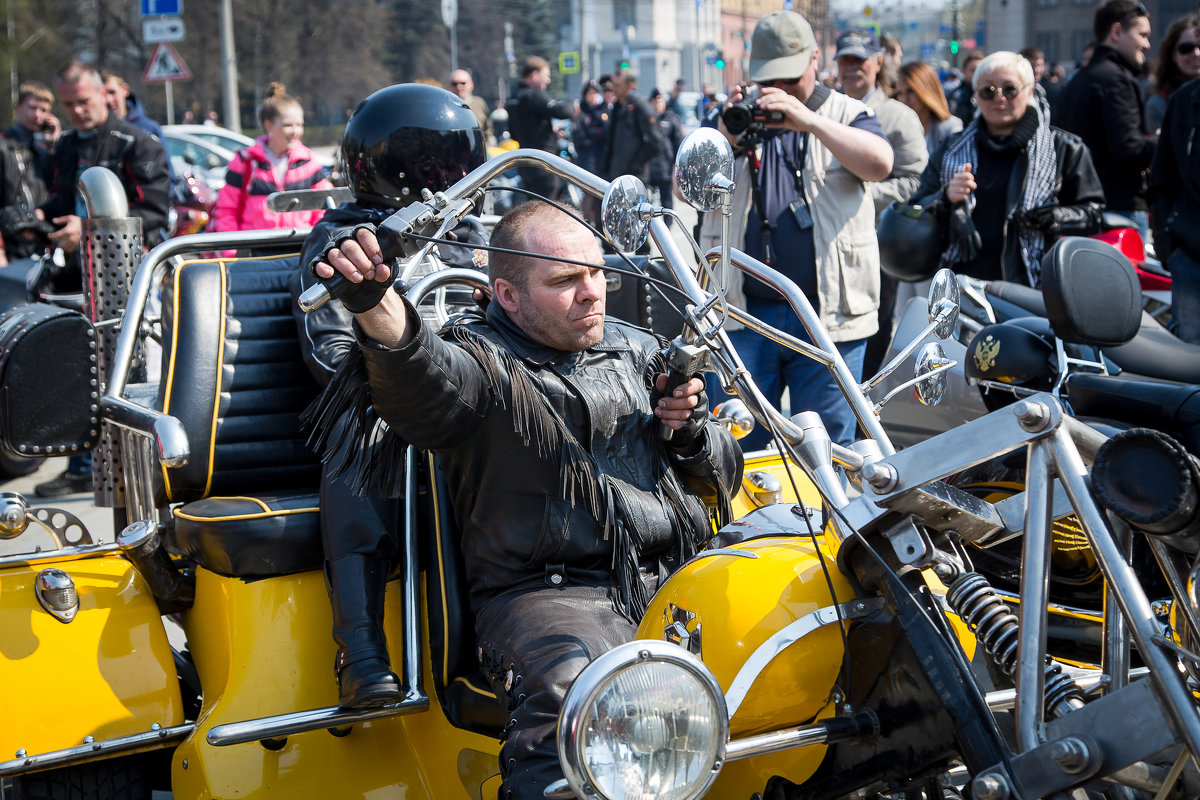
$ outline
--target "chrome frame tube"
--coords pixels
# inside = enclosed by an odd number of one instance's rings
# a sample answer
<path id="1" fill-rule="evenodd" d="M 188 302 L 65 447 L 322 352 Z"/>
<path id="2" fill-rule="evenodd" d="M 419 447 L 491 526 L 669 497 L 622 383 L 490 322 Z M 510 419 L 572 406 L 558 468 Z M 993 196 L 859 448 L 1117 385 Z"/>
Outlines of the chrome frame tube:
<path id="1" fill-rule="evenodd" d="M 807 298 L 794 283 L 780 273 L 737 249 L 733 249 L 730 258 L 731 264 L 747 274 L 768 284 L 782 295 L 799 318 L 815 344 L 829 359 L 827 366 L 851 407 L 860 424 L 869 437 L 876 440 L 885 456 L 896 452 L 871 404 L 866 399 L 825 328 L 821 323 L 819 316 Z M 705 254 L 705 259 L 711 263 L 721 256 L 720 249 L 712 249 Z"/>
<path id="2" fill-rule="evenodd" d="M 35 771 L 98 760 L 121 754 L 129 754 L 158 748 L 187 737 L 194 729 L 193 722 L 182 725 L 143 732 L 113 739 L 96 741 L 58 750 L 22 757 L 0 762 L 0 777 L 8 777 Z"/>
<path id="3" fill-rule="evenodd" d="M 359 723 L 386 717 L 424 712 L 429 709 L 429 698 L 424 697 L 417 699 L 408 699 L 396 704 L 360 711 L 345 711 L 336 706 L 308 710 L 213 726 L 204 739 L 210 746 L 221 747 L 286 737 L 293 734 L 331 728 L 347 727 Z"/>
<path id="4" fill-rule="evenodd" d="M 1091 496 L 1088 475 L 1084 464 L 1066 432 L 1061 430 L 1055 432 L 1052 442 L 1054 460 L 1061 480 L 1070 498 L 1107 582 L 1114 589 L 1114 596 L 1129 625 L 1131 634 L 1141 657 L 1152 670 L 1150 675 L 1163 715 L 1169 719 L 1176 735 L 1187 745 L 1194 762 L 1200 759 L 1200 718 L 1191 695 L 1173 657 L 1163 650 L 1155 640 L 1161 635 L 1148 600 L 1137 576 L 1130 565 L 1123 560 L 1119 548 L 1108 533 L 1104 518 Z"/>
<path id="5" fill-rule="evenodd" d="M 419 580 L 417 558 L 418 517 L 417 512 L 418 484 L 417 449 L 409 444 L 405 457 L 405 490 L 404 551 L 407 555 L 403 573 L 402 597 L 404 642 L 403 667 L 403 678 L 406 691 L 406 702 L 423 703 L 428 707 L 429 701 L 422 688 L 419 608 L 418 595 Z"/>
<path id="6" fill-rule="evenodd" d="M 1017 689 L 1006 689 L 988 692 L 985 699 L 989 708 L 993 711 L 1005 711 L 1012 710 L 1015 706 L 1017 694 Z M 1106 676 L 1099 670 L 1090 670 L 1085 674 L 1073 674 L 1073 678 L 1082 691 L 1087 692 L 1100 685 L 1106 680 Z M 1140 667 L 1130 670 L 1130 679 L 1140 679 L 1150 675 L 1150 670 L 1146 667 Z"/>
<path id="7" fill-rule="evenodd" d="M 829 737 L 827 726 L 821 723 L 811 725 L 801 726 L 749 737 L 729 742 L 726 748 L 725 757 L 726 763 L 800 747 L 826 743 Z"/>
<path id="8" fill-rule="evenodd" d="M 1120 689 L 1128 684 L 1128 673 L 1130 666 L 1130 639 L 1128 630 L 1113 593 L 1112 587 L 1106 584 L 1104 592 L 1103 619 L 1103 644 L 1101 668 L 1111 678 L 1111 682 L 1105 693 Z M 1132 530 L 1118 517 L 1110 512 L 1107 516 L 1113 536 L 1114 543 L 1118 548 L 1125 562 L 1130 563 L 1132 556 Z M 1149 540 L 1154 537 L 1145 537 Z"/>
<path id="9" fill-rule="evenodd" d="M 1191 632 L 1193 644 L 1200 643 L 1200 620 L 1189 598 L 1186 582 L 1182 575 L 1176 562 L 1176 552 L 1168 547 L 1164 542 L 1153 536 L 1147 536 L 1146 540 L 1154 557 L 1162 570 L 1174 597 L 1175 609 L 1182 615 Z"/>
<path id="10" fill-rule="evenodd" d="M 346 711 L 336 706 L 306 710 L 215 726 L 207 732 L 206 741 L 213 746 L 226 746 L 268 739 L 282 738 L 293 734 L 322 729 L 347 726 L 377 718 L 427 711 L 431 700 L 423 691 L 421 667 L 423 652 L 421 647 L 418 590 L 419 582 L 417 558 L 405 558 L 402 581 L 403 642 L 402 678 L 407 696 L 400 703 L 363 711 Z M 406 498 L 404 506 L 403 543 L 404 553 L 415 554 L 417 545 L 417 464 L 418 450 L 410 445 L 405 454 L 405 482 Z"/>
<path id="11" fill-rule="evenodd" d="M 428 295 L 447 284 L 465 282 L 474 284 L 480 288 L 486 288 L 488 284 L 488 278 L 486 274 L 480 271 L 466 268 L 448 268 L 429 273 L 421 278 L 404 294 L 414 306 L 419 305 Z"/>
<path id="12" fill-rule="evenodd" d="M 1051 456 L 1044 441 L 1029 444 L 1027 457 L 1026 480 L 1027 505 L 1020 577 L 1018 664 L 1016 678 L 1017 693 L 1015 710 L 1017 748 L 1019 752 L 1026 752 L 1040 746 L 1044 699 L 1044 668 L 1047 636 L 1046 628 L 1051 546 L 1053 477 Z"/>
<path id="13" fill-rule="evenodd" d="M 100 406 L 104 419 L 112 425 L 154 439 L 159 460 L 167 466 L 180 466 L 186 463 L 189 453 L 189 444 L 182 423 L 176 418 L 136 404 L 124 398 L 105 394 L 101 399 Z"/>

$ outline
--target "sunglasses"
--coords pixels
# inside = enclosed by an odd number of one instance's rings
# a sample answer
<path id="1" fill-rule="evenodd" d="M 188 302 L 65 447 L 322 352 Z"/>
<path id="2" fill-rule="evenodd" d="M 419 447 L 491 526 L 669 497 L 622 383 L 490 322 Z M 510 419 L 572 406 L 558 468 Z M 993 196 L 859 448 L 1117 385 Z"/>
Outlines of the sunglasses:
<path id="1" fill-rule="evenodd" d="M 1001 93 L 1006 100 L 1012 100 L 1025 88 L 1010 84 L 1001 87 L 997 87 L 993 85 L 989 85 L 981 87 L 976 92 L 979 99 L 986 101 L 992 101 Z"/>
<path id="2" fill-rule="evenodd" d="M 468 81 L 451 81 L 451 85 L 466 85 L 470 82 Z"/>
<path id="3" fill-rule="evenodd" d="M 756 82 L 761 86 L 773 87 L 778 86 L 787 86 L 789 87 L 797 85 L 802 80 L 801 76 L 796 78 L 786 79 L 776 79 L 760 81 Z"/>
<path id="4" fill-rule="evenodd" d="M 1200 52 L 1200 43 L 1195 42 L 1189 43 L 1179 42 L 1176 47 L 1176 53 L 1180 55 L 1194 55 Z"/>

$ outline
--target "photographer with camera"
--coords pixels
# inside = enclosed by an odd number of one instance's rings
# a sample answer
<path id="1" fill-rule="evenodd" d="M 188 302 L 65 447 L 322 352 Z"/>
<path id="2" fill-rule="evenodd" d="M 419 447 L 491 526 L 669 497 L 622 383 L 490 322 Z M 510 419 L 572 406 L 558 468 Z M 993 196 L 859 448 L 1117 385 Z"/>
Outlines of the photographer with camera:
<path id="1" fill-rule="evenodd" d="M 52 153 L 61 133 L 61 123 L 51 112 L 54 97 L 49 88 L 40 83 L 30 81 L 20 84 L 14 112 L 14 125 L 0 138 L 0 235 L 3 239 L 0 249 L 0 266 L 5 266 L 11 261 L 31 256 L 47 248 L 46 235 L 54 226 L 37 218 L 34 210 L 47 198 L 47 189 L 52 176 Z"/>
<path id="2" fill-rule="evenodd" d="M 787 275 L 806 293 L 854 375 L 860 380 L 867 338 L 876 331 L 880 276 L 874 207 L 867 183 L 884 180 L 893 168 L 893 152 L 873 112 L 863 103 L 817 83 L 816 41 L 809 23 L 795 12 L 777 11 L 762 16 L 753 31 L 749 74 L 762 90 L 756 97 L 740 89 L 734 92 L 720 119 L 708 118 L 732 141 L 738 154 L 731 243 Z M 828 370 L 816 362 L 732 324 L 726 324 L 736 348 L 768 401 L 778 406 L 785 385 L 789 390 L 792 411 L 817 410 L 835 442 L 853 442 L 857 421 Z M 808 342 L 809 337 L 784 299 L 761 283 L 736 271 L 729 278 L 728 300 L 756 317 Z M 721 214 L 707 214 L 701 226 L 701 246 L 708 249 L 720 241 Z M 769 434 L 760 427 L 742 441 L 743 450 L 760 449 L 767 444 Z"/>

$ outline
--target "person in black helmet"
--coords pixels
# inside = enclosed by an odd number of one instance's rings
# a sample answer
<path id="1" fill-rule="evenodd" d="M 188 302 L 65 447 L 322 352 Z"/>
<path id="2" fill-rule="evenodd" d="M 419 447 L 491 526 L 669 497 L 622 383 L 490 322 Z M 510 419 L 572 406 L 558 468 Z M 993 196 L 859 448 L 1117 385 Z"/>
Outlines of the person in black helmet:
<path id="1" fill-rule="evenodd" d="M 398 209 L 420 199 L 421 189 L 443 190 L 485 161 L 484 139 L 474 114 L 465 102 L 444 89 L 420 84 L 401 84 L 381 89 L 362 101 L 354 111 L 343 136 L 340 157 L 355 200 L 328 212 L 307 238 L 291 288 L 295 299 L 315 282 L 307 266 L 345 229 L 364 222 L 378 223 Z M 397 703 L 404 698 L 400 681 L 391 668 L 382 623 L 386 581 L 400 554 L 398 487 L 386 486 L 383 479 L 372 485 L 351 486 L 351 478 L 337 476 L 345 461 L 334 458 L 325 462 L 320 490 L 320 510 L 327 582 L 333 613 L 333 637 L 338 647 L 335 667 L 339 688 L 339 706 L 355 710 Z M 317 381 L 326 386 L 347 354 L 356 349 L 351 315 L 341 302 L 330 302 L 306 315 L 294 304 L 304 358 Z M 441 245 L 437 253 L 446 266 L 480 267 L 486 254 L 473 248 Z M 469 218 L 452 233 L 462 242 L 486 244 L 486 233 L 477 219 Z M 345 453 L 345 459 L 370 458 L 368 454 Z"/>

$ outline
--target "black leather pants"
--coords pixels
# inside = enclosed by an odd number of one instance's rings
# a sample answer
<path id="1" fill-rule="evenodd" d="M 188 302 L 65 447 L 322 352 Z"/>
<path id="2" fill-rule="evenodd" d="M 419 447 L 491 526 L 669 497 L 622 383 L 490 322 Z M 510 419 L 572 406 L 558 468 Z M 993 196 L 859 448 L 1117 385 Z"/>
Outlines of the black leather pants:
<path id="1" fill-rule="evenodd" d="M 567 689 L 588 663 L 614 646 L 634 639 L 636 627 L 613 611 L 608 587 L 569 586 L 510 593 L 495 599 L 478 615 L 476 628 L 483 670 L 498 697 L 505 698 L 508 714 L 500 765 L 503 782 L 500 792 L 500 800 L 542 800 L 545 787 L 563 777 L 558 759 L 555 738 L 558 717 Z M 647 585 L 652 593 L 657 587 L 657 580 L 647 577 Z"/>

